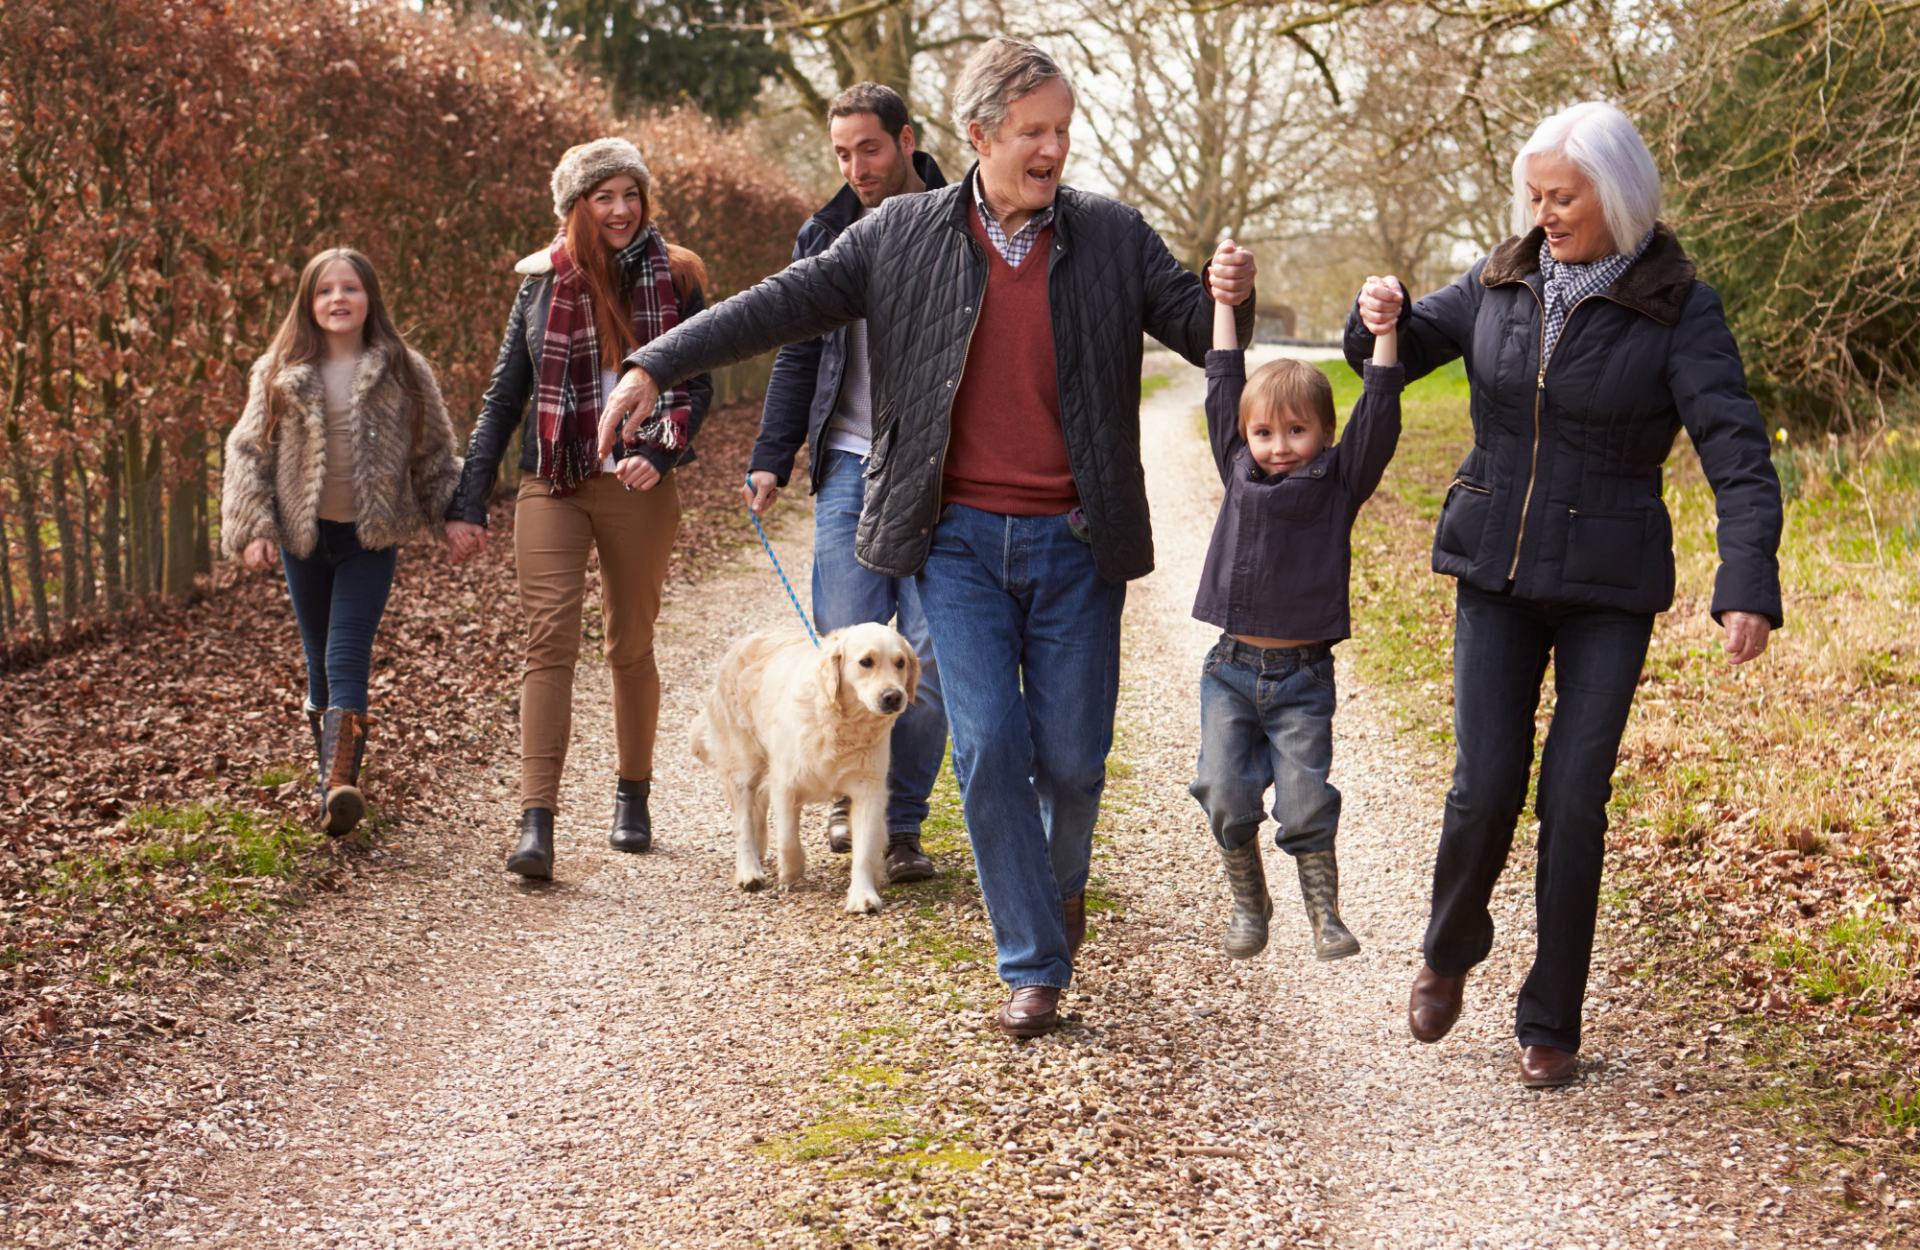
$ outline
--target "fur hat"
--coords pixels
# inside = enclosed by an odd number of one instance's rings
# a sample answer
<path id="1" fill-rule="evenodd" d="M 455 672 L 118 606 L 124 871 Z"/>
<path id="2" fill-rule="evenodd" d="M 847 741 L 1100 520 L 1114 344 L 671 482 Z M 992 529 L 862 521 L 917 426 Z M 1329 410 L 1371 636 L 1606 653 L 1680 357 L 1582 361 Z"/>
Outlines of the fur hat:
<path id="1" fill-rule="evenodd" d="M 636 146 L 624 138 L 608 137 L 567 149 L 550 178 L 556 216 L 564 220 L 577 200 L 607 179 L 624 173 L 635 177 L 643 196 L 650 198 L 651 175 Z"/>

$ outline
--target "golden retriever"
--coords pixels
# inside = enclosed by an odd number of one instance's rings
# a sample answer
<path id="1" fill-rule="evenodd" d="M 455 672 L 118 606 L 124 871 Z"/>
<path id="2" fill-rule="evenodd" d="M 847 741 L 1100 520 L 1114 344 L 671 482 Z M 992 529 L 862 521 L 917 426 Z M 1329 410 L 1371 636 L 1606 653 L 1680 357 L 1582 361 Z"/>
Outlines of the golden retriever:
<path id="1" fill-rule="evenodd" d="M 777 833 L 781 885 L 792 885 L 804 877 L 806 859 L 800 836 L 801 807 L 849 797 L 853 861 L 845 911 L 855 914 L 875 912 L 882 906 L 877 887 L 884 884 L 890 735 L 896 719 L 915 699 L 920 667 L 911 645 L 885 624 L 861 624 L 833 632 L 815 648 L 805 634 L 777 630 L 748 636 L 726 651 L 705 709 L 696 717 L 690 738 L 694 756 L 720 774 L 730 796 L 736 836 L 736 886 L 751 892 L 765 887 L 769 814 Z"/>

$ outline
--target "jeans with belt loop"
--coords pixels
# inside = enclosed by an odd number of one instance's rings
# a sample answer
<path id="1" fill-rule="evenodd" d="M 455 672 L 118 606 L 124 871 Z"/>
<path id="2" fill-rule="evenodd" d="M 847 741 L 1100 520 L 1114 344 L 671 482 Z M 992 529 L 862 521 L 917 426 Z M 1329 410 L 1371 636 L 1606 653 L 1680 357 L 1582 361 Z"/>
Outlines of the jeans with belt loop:
<path id="1" fill-rule="evenodd" d="M 303 558 L 282 547 L 283 569 L 307 661 L 309 705 L 318 709 L 337 707 L 363 714 L 369 712 L 369 682 L 372 646 L 391 591 L 397 565 L 397 547 L 368 550 L 360 544 L 355 523 L 319 520 L 315 548 Z"/>
<path id="2" fill-rule="evenodd" d="M 1334 849 L 1341 809 L 1341 794 L 1328 780 L 1332 759 L 1332 719 L 1337 705 L 1331 645 L 1318 643 L 1303 647 L 1262 649 L 1223 634 L 1204 662 L 1201 683 L 1201 752 L 1190 792 L 1207 813 L 1212 834 L 1223 849 L 1236 849 L 1256 836 L 1263 819 L 1262 800 L 1269 785 L 1274 789 L 1273 817 L 1279 826 L 1275 844 L 1291 855 Z"/>
<path id="3" fill-rule="evenodd" d="M 1126 586 L 1099 577 L 1089 544 L 1074 537 L 1066 515 L 1008 516 L 955 504 L 942 510 L 925 565 L 916 578 L 942 674 L 953 741 L 953 759 L 982 893 L 994 932 L 1000 977 L 1011 986 L 1069 986 L 1073 969 L 1065 933 L 1062 901 L 1085 891 L 1117 701 L 1121 619 Z"/>
<path id="4" fill-rule="evenodd" d="M 1535 889 L 1538 942 L 1534 964 L 1519 994 L 1515 1031 L 1520 1044 L 1578 1050 L 1581 1038 L 1581 1011 L 1592 954 L 1613 770 L 1655 620 L 1653 614 L 1492 594 L 1463 583 L 1458 586 L 1454 659 L 1456 762 L 1435 863 L 1432 913 L 1424 940 L 1425 962 L 1438 975 L 1463 976 L 1491 951 L 1495 927 L 1487 904 L 1508 857 L 1532 768 L 1536 710 L 1549 657 L 1554 664 L 1556 704 L 1542 752 L 1534 807 L 1540 824 Z"/>

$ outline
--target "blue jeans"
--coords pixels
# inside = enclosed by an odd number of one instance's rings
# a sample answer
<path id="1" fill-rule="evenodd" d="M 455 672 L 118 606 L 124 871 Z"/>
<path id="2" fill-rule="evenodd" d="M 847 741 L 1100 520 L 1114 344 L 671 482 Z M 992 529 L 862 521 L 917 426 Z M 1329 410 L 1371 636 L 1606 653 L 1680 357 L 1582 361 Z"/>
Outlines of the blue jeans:
<path id="1" fill-rule="evenodd" d="M 316 546 L 306 558 L 281 548 L 284 571 L 307 662 L 309 705 L 319 709 L 337 707 L 365 714 L 369 709 L 368 686 L 373 642 L 391 590 L 397 562 L 397 546 L 371 551 L 360 545 L 354 524 L 319 520 Z"/>
<path id="2" fill-rule="evenodd" d="M 847 451 L 826 451 L 815 504 L 816 527 L 812 581 L 812 604 L 816 628 L 821 635 L 855 624 L 897 622 L 897 628 L 913 647 L 922 667 L 915 702 L 897 719 L 891 738 L 887 824 L 891 841 L 916 840 L 929 810 L 928 798 L 945 758 L 947 721 L 939 671 L 918 589 L 911 579 L 882 576 L 862 567 L 854 558 L 855 534 L 863 502 L 865 459 Z"/>
<path id="3" fill-rule="evenodd" d="M 1425 962 L 1439 975 L 1462 976 L 1489 954 L 1495 930 L 1487 904 L 1508 856 L 1532 769 L 1537 705 L 1548 658 L 1553 658 L 1557 702 L 1543 749 L 1534 807 L 1540 823 L 1535 889 L 1538 944 L 1534 964 L 1519 994 L 1515 1032 L 1520 1043 L 1577 1051 L 1581 1038 L 1581 1009 L 1590 965 L 1613 770 L 1652 630 L 1653 614 L 1535 601 L 1481 591 L 1462 582 L 1458 587 L 1454 661 L 1456 764 L 1446 803 L 1434 874 L 1433 910 L 1424 941 Z"/>
<path id="4" fill-rule="evenodd" d="M 942 511 L 917 585 L 945 682 L 954 761 L 980 885 L 991 918 L 1001 978 L 1012 986 L 1067 987 L 1073 975 L 1061 903 L 1086 889 L 1117 699 L 1124 584 L 1107 583 L 1097 573 L 1090 547 L 1072 536 L 1065 516 L 1007 516 L 951 504 Z"/>
<path id="5" fill-rule="evenodd" d="M 1333 654 L 1329 645 L 1264 650 L 1223 635 L 1204 661 L 1201 683 L 1201 752 L 1190 792 L 1206 812 L 1215 841 L 1224 849 L 1236 849 L 1256 837 L 1263 819 L 1262 800 L 1270 785 L 1275 791 L 1272 815 L 1279 826 L 1275 844 L 1291 855 L 1334 849 L 1341 808 L 1341 793 L 1328 782 L 1332 759 L 1332 720 L 1336 707 Z"/>

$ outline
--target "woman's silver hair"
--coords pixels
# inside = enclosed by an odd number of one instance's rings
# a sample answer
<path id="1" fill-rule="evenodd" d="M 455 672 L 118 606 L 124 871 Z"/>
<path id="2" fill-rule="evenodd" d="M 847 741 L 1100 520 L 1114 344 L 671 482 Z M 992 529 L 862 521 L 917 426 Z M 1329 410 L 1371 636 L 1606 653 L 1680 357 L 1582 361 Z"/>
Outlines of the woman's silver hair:
<path id="1" fill-rule="evenodd" d="M 953 121 L 962 137 L 969 135 L 969 122 L 979 122 L 985 135 L 996 136 L 1007 116 L 1012 103 L 1054 80 L 1066 85 L 1070 98 L 1077 100 L 1071 81 L 1060 65 L 1044 50 L 1030 42 L 997 36 L 985 43 L 965 65 L 953 90 Z"/>
<path id="2" fill-rule="evenodd" d="M 1536 225 L 1527 187 L 1528 162 L 1534 154 L 1562 154 L 1596 189 L 1616 251 L 1630 256 L 1658 218 L 1662 185 L 1657 167 L 1632 121 L 1617 108 L 1604 102 L 1585 102 L 1570 107 L 1543 120 L 1517 155 L 1512 166 L 1514 232 L 1523 236 Z"/>

